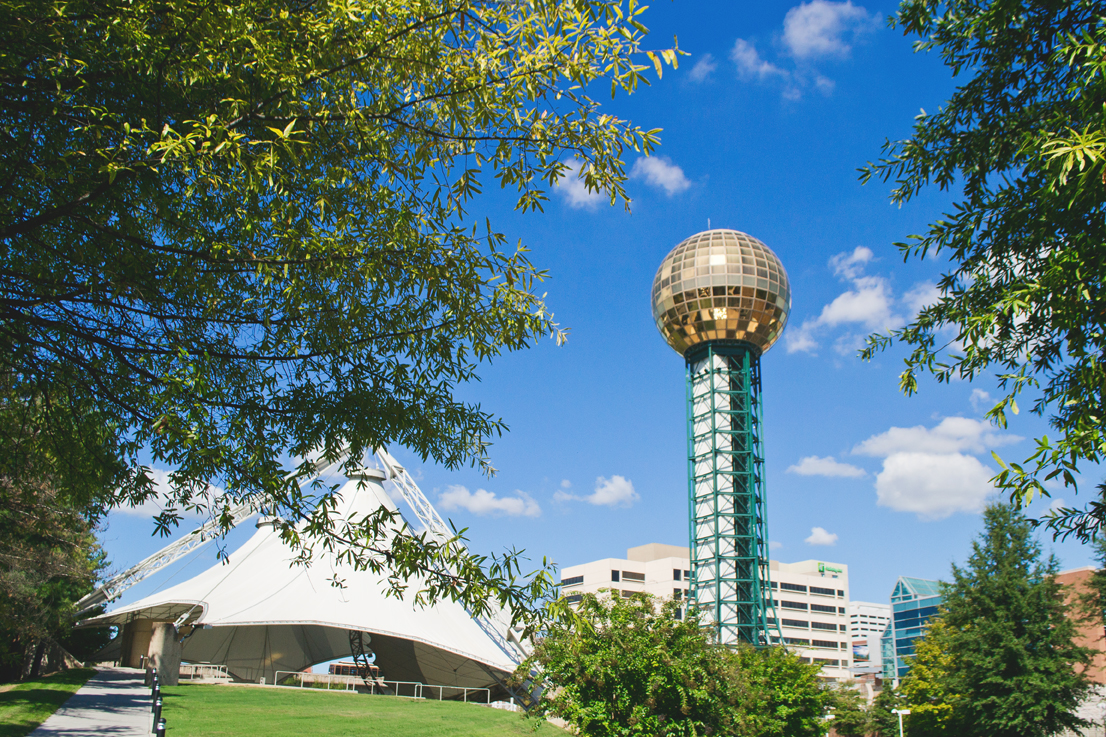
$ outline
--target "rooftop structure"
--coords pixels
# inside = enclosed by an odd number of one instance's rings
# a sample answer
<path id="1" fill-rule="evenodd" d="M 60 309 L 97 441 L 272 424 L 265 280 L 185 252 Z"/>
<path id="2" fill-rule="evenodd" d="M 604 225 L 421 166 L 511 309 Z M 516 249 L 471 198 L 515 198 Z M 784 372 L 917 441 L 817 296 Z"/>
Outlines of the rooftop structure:
<path id="1" fill-rule="evenodd" d="M 769 596 L 760 394 L 760 357 L 782 335 L 790 308 L 790 286 L 782 263 L 767 246 L 752 236 L 733 230 L 715 229 L 696 234 L 679 243 L 662 261 L 653 281 L 652 312 L 661 335 L 686 361 L 688 391 L 690 569 L 693 574 L 690 596 L 717 626 L 720 641 L 727 644 L 743 641 L 762 646 L 780 638 Z"/>

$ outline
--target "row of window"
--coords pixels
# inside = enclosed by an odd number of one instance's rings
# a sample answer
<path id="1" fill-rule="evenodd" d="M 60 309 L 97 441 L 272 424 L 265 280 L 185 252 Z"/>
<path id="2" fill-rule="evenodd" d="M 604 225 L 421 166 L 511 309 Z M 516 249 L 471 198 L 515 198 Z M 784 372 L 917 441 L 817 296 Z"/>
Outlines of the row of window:
<path id="1" fill-rule="evenodd" d="M 807 593 L 826 596 L 835 596 L 844 598 L 845 594 L 844 590 L 838 590 L 814 586 L 808 587 L 804 585 L 773 581 L 770 583 L 771 588 L 802 593 Z"/>
<path id="2" fill-rule="evenodd" d="M 841 632 L 846 632 L 848 628 L 844 625 L 838 625 L 830 623 L 814 622 L 809 622 L 805 620 L 797 620 L 784 618 L 780 620 L 782 626 L 793 627 L 807 629 L 817 629 L 826 631 Z"/>
<path id="3" fill-rule="evenodd" d="M 812 639 L 788 637 L 784 637 L 783 640 L 787 645 L 802 645 L 811 647 L 837 650 L 839 649 L 843 650 L 847 649 L 847 643 L 841 643 L 834 641 L 829 641 L 816 639 Z"/>

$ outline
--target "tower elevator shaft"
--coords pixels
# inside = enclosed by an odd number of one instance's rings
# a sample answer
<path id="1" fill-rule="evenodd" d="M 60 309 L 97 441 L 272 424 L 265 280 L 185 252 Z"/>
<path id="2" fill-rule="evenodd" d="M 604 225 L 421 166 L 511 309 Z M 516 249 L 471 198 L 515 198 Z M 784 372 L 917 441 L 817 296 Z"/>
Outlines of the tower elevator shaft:
<path id="1" fill-rule="evenodd" d="M 741 345 L 711 342 L 686 354 L 689 434 L 689 509 L 692 576 L 690 597 L 708 623 L 716 627 L 720 643 L 730 645 L 743 642 L 759 646 L 780 643 L 779 626 L 770 589 L 763 467 L 759 352 Z"/>

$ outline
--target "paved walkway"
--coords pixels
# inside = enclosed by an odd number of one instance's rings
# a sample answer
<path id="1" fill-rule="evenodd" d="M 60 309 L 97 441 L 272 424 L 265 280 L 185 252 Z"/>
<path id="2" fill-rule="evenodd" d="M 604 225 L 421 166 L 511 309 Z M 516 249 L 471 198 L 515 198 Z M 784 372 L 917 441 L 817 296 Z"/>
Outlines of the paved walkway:
<path id="1" fill-rule="evenodd" d="M 114 735 L 130 737 L 149 737 L 150 723 L 150 691 L 144 684 L 144 673 L 138 669 L 101 667 L 94 676 L 48 719 L 31 733 L 29 737 L 91 737 L 95 735 Z"/>

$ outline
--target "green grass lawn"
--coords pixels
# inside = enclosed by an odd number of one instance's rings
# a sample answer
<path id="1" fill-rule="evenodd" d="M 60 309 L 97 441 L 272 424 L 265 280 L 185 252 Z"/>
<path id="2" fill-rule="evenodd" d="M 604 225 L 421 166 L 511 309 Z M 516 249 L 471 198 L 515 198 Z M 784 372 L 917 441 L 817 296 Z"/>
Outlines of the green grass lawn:
<path id="1" fill-rule="evenodd" d="M 48 718 L 94 674 L 95 670 L 82 668 L 64 671 L 45 677 L 25 682 L 0 693 L 0 737 L 22 737 L 30 732 Z"/>
<path id="2" fill-rule="evenodd" d="M 311 736 L 378 735 L 385 737 L 507 737 L 535 734 L 539 737 L 564 737 L 567 733 L 547 723 L 534 733 L 531 723 L 516 713 L 470 704 L 290 688 L 284 689 L 189 684 L 163 689 L 163 716 L 166 720 L 168 733 L 174 737 L 206 737 L 220 735 Z"/>

